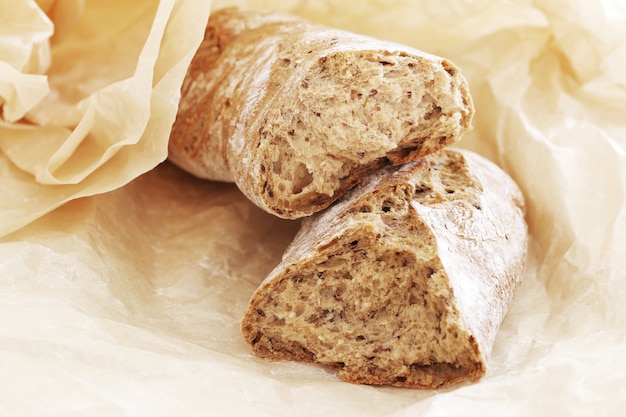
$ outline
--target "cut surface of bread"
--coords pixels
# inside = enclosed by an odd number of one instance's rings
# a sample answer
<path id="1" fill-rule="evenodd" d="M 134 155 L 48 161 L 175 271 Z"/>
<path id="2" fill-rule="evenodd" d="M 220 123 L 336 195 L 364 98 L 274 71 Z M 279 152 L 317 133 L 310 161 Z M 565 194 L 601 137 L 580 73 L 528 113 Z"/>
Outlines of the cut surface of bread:
<path id="1" fill-rule="evenodd" d="M 263 209 L 283 218 L 300 218 L 321 210 L 329 205 L 369 173 L 388 163 L 399 164 L 414 160 L 454 143 L 470 128 L 474 110 L 467 84 L 459 69 L 449 61 L 409 47 L 322 26 L 292 16 L 262 11 L 227 8 L 212 13 L 203 42 L 192 62 L 183 86 L 178 115 L 171 134 L 169 156 L 172 161 L 195 175 L 213 180 L 234 181 L 249 198 Z"/>
<path id="2" fill-rule="evenodd" d="M 279 264 L 254 293 L 242 321 L 242 333 L 256 355 L 272 360 L 293 360 L 315 362 L 336 368 L 340 377 L 352 383 L 383 384 L 428 389 L 445 387 L 464 381 L 476 381 L 484 375 L 496 333 L 522 277 L 526 257 L 527 235 L 522 194 L 511 178 L 492 163 L 468 151 L 444 150 L 402 167 L 386 167 L 369 176 L 330 208 L 303 221 L 302 227 Z"/>

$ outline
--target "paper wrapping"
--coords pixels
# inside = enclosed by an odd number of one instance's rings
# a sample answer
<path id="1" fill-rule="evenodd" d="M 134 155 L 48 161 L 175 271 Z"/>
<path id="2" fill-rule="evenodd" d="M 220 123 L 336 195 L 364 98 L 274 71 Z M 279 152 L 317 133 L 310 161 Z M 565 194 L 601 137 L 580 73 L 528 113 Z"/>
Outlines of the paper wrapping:
<path id="1" fill-rule="evenodd" d="M 0 1 L 0 396 L 0 415 L 151 416 L 231 415 L 288 416 L 441 416 L 461 412 L 467 416 L 510 415 L 619 415 L 626 400 L 626 293 L 626 9 L 621 1 L 550 0 L 540 1 L 454 0 L 424 1 L 207 1 L 4 1 Z M 287 10 L 322 23 L 410 45 L 452 59 L 468 79 L 476 107 L 473 131 L 458 144 L 490 158 L 512 175 L 526 194 L 531 241 L 526 277 L 498 334 L 485 379 L 436 392 L 353 385 L 341 381 L 331 372 L 310 364 L 263 361 L 252 356 L 239 333 L 239 322 L 251 293 L 278 261 L 299 223 L 277 219 L 253 206 L 233 185 L 197 180 L 163 160 L 185 70 L 201 38 L 209 9 L 234 4 Z"/>

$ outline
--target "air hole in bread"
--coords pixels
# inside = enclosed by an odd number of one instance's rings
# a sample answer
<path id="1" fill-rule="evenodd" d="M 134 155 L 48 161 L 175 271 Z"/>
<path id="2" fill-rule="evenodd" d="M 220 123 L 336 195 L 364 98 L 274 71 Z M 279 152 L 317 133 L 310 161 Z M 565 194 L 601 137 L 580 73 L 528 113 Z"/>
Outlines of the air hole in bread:
<path id="1" fill-rule="evenodd" d="M 433 106 L 432 110 L 425 114 L 424 118 L 425 120 L 429 120 L 437 118 L 441 116 L 441 114 L 442 110 L 440 106 L 434 105 Z"/>
<path id="2" fill-rule="evenodd" d="M 303 163 L 299 163 L 296 167 L 294 174 L 292 190 L 293 194 L 300 194 L 303 190 L 306 187 L 313 182 L 313 175 L 308 171 L 307 167 Z"/>

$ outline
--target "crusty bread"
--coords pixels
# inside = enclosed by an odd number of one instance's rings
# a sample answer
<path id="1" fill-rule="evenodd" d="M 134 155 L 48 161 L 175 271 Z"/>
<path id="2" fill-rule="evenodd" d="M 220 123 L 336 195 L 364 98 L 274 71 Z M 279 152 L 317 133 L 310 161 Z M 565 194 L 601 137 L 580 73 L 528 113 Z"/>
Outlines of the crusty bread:
<path id="1" fill-rule="evenodd" d="M 474 109 L 466 82 L 457 67 L 449 61 L 406 46 L 332 29 L 291 16 L 267 12 L 226 8 L 212 13 L 207 26 L 204 40 L 192 62 L 183 85 L 178 115 L 172 130 L 169 149 L 170 160 L 195 175 L 213 180 L 234 181 L 246 196 L 264 210 L 284 218 L 299 218 L 324 209 L 365 176 L 387 163 L 400 164 L 414 160 L 456 142 L 470 128 Z"/>
<path id="2" fill-rule="evenodd" d="M 511 178 L 494 164 L 471 152 L 447 149 L 400 167 L 385 167 L 369 176 L 328 209 L 304 220 L 301 229 L 285 253 L 282 261 L 270 274 L 253 295 L 242 321 L 242 333 L 256 355 L 273 360 L 284 359 L 315 362 L 338 368 L 338 375 L 350 383 L 383 384 L 429 389 L 444 387 L 463 381 L 476 381 L 484 375 L 497 330 L 507 311 L 524 270 L 528 239 L 522 194 Z"/>

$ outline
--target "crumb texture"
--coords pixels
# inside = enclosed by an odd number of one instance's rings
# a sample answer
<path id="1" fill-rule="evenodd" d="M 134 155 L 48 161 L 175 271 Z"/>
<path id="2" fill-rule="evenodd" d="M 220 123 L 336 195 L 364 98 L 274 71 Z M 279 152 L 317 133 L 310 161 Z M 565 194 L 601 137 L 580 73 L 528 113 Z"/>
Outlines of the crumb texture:
<path id="1" fill-rule="evenodd" d="M 494 165 L 467 151 L 445 150 L 401 167 L 386 167 L 369 176 L 327 210 L 304 220 L 302 228 L 288 249 L 282 261 L 253 295 L 242 323 L 243 335 L 258 356 L 273 360 L 287 359 L 314 362 L 336 368 L 340 377 L 353 383 L 382 384 L 428 389 L 445 387 L 464 381 L 476 381 L 483 376 L 497 329 L 507 310 L 522 274 L 526 251 L 527 235 L 522 197 L 514 182 Z M 452 245 L 449 233 L 462 243 Z"/>
<path id="2" fill-rule="evenodd" d="M 193 61 L 183 87 L 180 107 L 170 140 L 170 159 L 180 166 L 201 177 L 235 182 L 250 199 L 265 210 L 283 218 L 299 218 L 324 209 L 370 173 L 388 163 L 399 164 L 412 161 L 455 143 L 470 128 L 474 109 L 466 82 L 458 69 L 451 62 L 408 47 L 318 25 L 288 15 L 228 8 L 212 13 L 203 43 Z"/>

